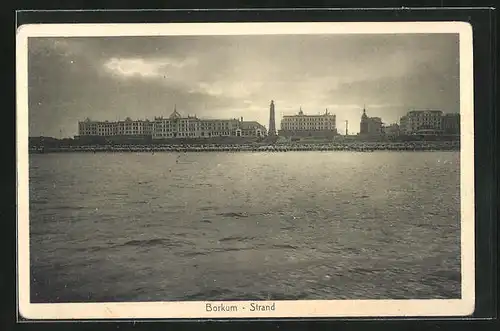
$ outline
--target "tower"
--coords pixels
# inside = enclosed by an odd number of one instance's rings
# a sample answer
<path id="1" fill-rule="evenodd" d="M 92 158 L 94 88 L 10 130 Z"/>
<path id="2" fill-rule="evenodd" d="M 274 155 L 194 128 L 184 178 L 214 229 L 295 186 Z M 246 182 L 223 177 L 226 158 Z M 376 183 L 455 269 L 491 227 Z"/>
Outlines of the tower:
<path id="1" fill-rule="evenodd" d="M 275 118 L 275 107 L 274 102 L 275 101 L 271 100 L 270 109 L 270 116 L 268 134 L 270 136 L 274 136 L 276 135 Z"/>
<path id="2" fill-rule="evenodd" d="M 368 115 L 367 117 L 365 106 L 363 108 L 363 113 L 361 117 L 360 126 L 360 134 L 367 134 L 368 132 Z"/>

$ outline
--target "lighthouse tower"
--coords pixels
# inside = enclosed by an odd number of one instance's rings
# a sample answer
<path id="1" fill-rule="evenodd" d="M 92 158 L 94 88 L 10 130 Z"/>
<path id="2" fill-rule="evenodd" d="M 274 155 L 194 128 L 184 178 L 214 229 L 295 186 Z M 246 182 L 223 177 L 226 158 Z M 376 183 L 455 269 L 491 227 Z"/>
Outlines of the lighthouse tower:
<path id="1" fill-rule="evenodd" d="M 275 107 L 274 102 L 275 101 L 271 100 L 270 109 L 270 116 L 268 134 L 270 136 L 276 136 L 275 116 Z"/>

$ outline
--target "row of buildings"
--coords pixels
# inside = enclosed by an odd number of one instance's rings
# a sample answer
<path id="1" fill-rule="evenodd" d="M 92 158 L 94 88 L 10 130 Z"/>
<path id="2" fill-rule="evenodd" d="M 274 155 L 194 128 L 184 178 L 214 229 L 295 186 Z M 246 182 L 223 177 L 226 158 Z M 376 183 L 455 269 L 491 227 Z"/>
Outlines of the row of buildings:
<path id="1" fill-rule="evenodd" d="M 439 110 L 414 110 L 410 111 L 400 119 L 400 123 L 385 124 L 381 117 L 369 117 L 366 112 L 365 107 L 361 116 L 359 136 L 387 136 L 410 135 L 460 135 L 460 117 L 458 113 L 449 113 L 445 114 Z M 329 113 L 327 109 L 324 114 L 318 115 L 305 115 L 301 108 L 298 115 L 284 116 L 281 122 L 280 136 L 315 136 L 330 137 L 338 135 L 336 119 L 336 115 Z M 348 123 L 346 120 L 345 135 L 349 135 L 348 128 Z"/>
<path id="2" fill-rule="evenodd" d="M 244 121 L 243 118 L 237 119 L 201 119 L 196 116 L 189 116 L 184 117 L 175 109 L 169 117 L 155 117 L 154 120 L 134 120 L 127 118 L 123 121 L 92 121 L 88 118 L 84 121 L 78 123 L 79 127 L 79 136 L 106 136 L 104 137 L 119 136 L 151 137 L 153 139 L 186 138 L 199 138 L 222 137 L 264 137 L 267 129 L 256 121 Z"/>
<path id="3" fill-rule="evenodd" d="M 154 139 L 185 138 L 236 137 L 253 137 L 257 138 L 267 136 L 300 137 L 320 137 L 329 138 L 338 135 L 336 119 L 336 115 L 330 113 L 327 108 L 323 114 L 313 115 L 304 114 L 301 107 L 298 114 L 282 116 L 281 128 L 277 133 L 275 123 L 275 103 L 271 101 L 269 112 L 269 131 L 262 125 L 255 121 L 244 121 L 243 118 L 237 119 L 202 119 L 195 116 L 182 116 L 175 107 L 170 117 L 156 117 L 152 120 L 133 120 L 129 118 L 122 121 L 92 121 L 88 119 L 79 123 L 79 136 L 119 136 L 150 137 Z M 385 125 L 380 117 L 368 117 L 365 107 L 361 116 L 359 136 L 389 136 L 422 134 L 431 135 L 449 134 L 457 136 L 460 132 L 460 118 L 458 113 L 446 114 L 438 110 L 412 110 L 402 117 L 399 124 Z M 345 135 L 349 135 L 347 122 L 346 120 Z"/>
<path id="4" fill-rule="evenodd" d="M 337 135 L 336 122 L 336 115 L 329 113 L 327 109 L 323 115 L 305 115 L 301 108 L 297 115 L 284 116 L 281 122 L 281 130 L 276 131 L 275 120 L 275 108 L 274 101 L 271 100 L 269 130 L 256 121 L 244 121 L 243 118 L 237 119 L 201 119 L 195 116 L 183 116 L 175 109 L 169 117 L 156 117 L 152 120 L 134 120 L 127 118 L 122 121 L 94 121 L 87 119 L 78 123 L 79 137 L 92 136 L 121 136 L 150 137 L 154 139 L 185 138 L 235 137 L 260 137 L 281 135 L 282 136 L 316 136 L 331 137 Z"/>
<path id="5" fill-rule="evenodd" d="M 385 126 L 380 117 L 368 117 L 366 113 L 366 109 L 363 109 L 363 113 L 361 117 L 360 126 L 360 135 L 370 135 L 368 136 L 385 135 L 391 136 L 400 135 L 460 135 L 460 117 L 459 113 L 448 113 L 446 114 L 439 110 L 414 110 L 410 111 L 405 115 L 400 118 L 400 124 L 395 123 Z"/>
<path id="6" fill-rule="evenodd" d="M 460 113 L 448 113 L 444 114 L 441 110 L 414 110 L 409 112 L 400 119 L 400 124 L 401 132 L 407 135 L 416 134 L 445 134 L 456 135 L 460 134 Z"/>

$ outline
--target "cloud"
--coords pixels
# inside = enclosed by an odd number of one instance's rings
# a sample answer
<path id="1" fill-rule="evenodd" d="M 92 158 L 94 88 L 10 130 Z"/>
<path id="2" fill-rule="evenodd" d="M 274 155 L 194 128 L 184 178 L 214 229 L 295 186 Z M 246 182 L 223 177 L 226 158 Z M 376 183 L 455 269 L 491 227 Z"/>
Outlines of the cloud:
<path id="1" fill-rule="evenodd" d="M 66 128 L 68 134 L 76 134 L 77 120 L 89 117 L 93 119 L 142 118 L 170 114 L 175 103 L 181 113 L 209 117 L 233 118 L 242 116 L 246 119 L 268 124 L 270 99 L 275 101 L 278 127 L 281 115 L 296 114 L 300 107 L 308 114 L 323 113 L 326 108 L 336 115 L 339 128 L 348 119 L 351 133 L 357 131 L 364 104 L 369 116 L 381 116 L 386 123 L 395 121 L 410 108 L 429 107 L 452 111 L 459 106 L 458 53 L 458 38 L 448 35 L 361 36 L 357 35 L 313 36 L 202 36 L 29 38 L 29 76 L 30 134 L 59 135 L 60 128 Z"/>
<path id="2" fill-rule="evenodd" d="M 126 77 L 132 77 L 137 76 L 147 78 L 159 78 L 161 77 L 166 78 L 170 74 L 169 69 L 181 69 L 187 66 L 195 65 L 197 63 L 195 59 L 177 60 L 165 58 L 155 59 L 131 58 L 119 58 L 113 57 L 105 62 L 104 66 L 106 70 L 115 75 Z"/>
<path id="3" fill-rule="evenodd" d="M 196 92 L 216 97 L 222 97 L 238 99 L 245 99 L 251 97 L 253 93 L 259 91 L 262 87 L 264 83 L 257 81 L 251 81 L 223 80 L 221 81 L 207 82 L 203 82 L 195 83 L 195 87 L 191 89 L 191 92 Z M 242 101 L 242 103 L 246 103 L 245 100 Z"/>
<path id="4" fill-rule="evenodd" d="M 354 109 L 359 110 L 364 108 L 371 109 L 381 109 L 390 108 L 401 107 L 404 105 L 394 104 L 378 104 L 370 103 L 368 104 L 327 104 L 326 107 L 328 110 L 343 109 Z"/>
<path id="5" fill-rule="evenodd" d="M 81 44 L 74 41 L 74 40 L 63 38 L 57 38 L 55 39 L 47 39 L 48 44 L 49 48 L 63 56 L 70 57 L 76 56 L 84 54 L 83 49 Z"/>

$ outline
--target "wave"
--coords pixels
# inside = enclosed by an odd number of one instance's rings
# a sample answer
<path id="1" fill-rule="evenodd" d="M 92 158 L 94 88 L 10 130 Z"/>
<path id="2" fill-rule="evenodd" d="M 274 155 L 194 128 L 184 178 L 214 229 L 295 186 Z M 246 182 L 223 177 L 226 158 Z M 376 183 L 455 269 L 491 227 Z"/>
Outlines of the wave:
<path id="1" fill-rule="evenodd" d="M 226 237 L 219 239 L 220 242 L 235 241 L 243 241 L 252 240 L 256 238 L 254 237 L 236 236 L 228 236 L 230 237 Z"/>
<path id="2" fill-rule="evenodd" d="M 276 244 L 271 246 L 273 247 L 272 248 L 290 249 L 297 249 L 300 247 L 288 244 Z"/>
<path id="3" fill-rule="evenodd" d="M 75 248 L 75 251 L 80 252 L 96 252 L 109 248 L 109 246 L 93 246 L 89 247 L 81 247 Z"/>
<path id="4" fill-rule="evenodd" d="M 439 279 L 440 278 L 446 281 L 448 281 L 460 283 L 462 278 L 461 275 L 460 271 L 446 270 L 438 270 L 436 271 L 431 273 L 428 275 Z"/>
<path id="5" fill-rule="evenodd" d="M 212 187 L 215 186 L 211 183 L 198 183 L 194 186 L 199 187 Z"/>
<path id="6" fill-rule="evenodd" d="M 218 216 L 230 217 L 241 218 L 245 218 L 250 216 L 246 213 L 231 212 L 227 212 L 225 213 L 219 213 Z"/>
<path id="7" fill-rule="evenodd" d="M 59 210 L 82 210 L 87 208 L 89 207 L 79 206 L 69 206 L 65 205 L 67 206 L 54 206 L 49 209 L 56 211 Z"/>
<path id="8" fill-rule="evenodd" d="M 143 239 L 145 240 L 137 239 L 131 240 L 126 242 L 122 244 L 118 244 L 111 247 L 139 246 L 142 247 L 160 246 L 175 247 L 185 246 L 186 242 L 177 241 L 164 238 L 156 238 L 152 239 Z"/>
<path id="9" fill-rule="evenodd" d="M 250 247 L 246 248 L 232 248 L 216 249 L 204 251 L 186 252 L 176 254 L 179 256 L 185 257 L 204 256 L 209 255 L 213 253 L 228 252 L 237 251 L 241 251 L 252 250 L 255 248 L 253 247 Z"/>
<path id="10" fill-rule="evenodd" d="M 47 200 L 39 200 L 31 199 L 29 200 L 30 204 L 47 204 L 50 202 Z"/>

